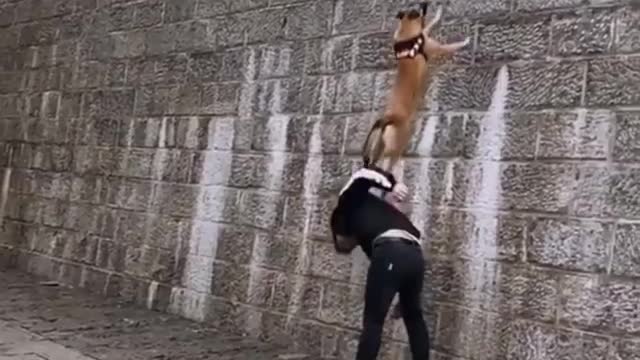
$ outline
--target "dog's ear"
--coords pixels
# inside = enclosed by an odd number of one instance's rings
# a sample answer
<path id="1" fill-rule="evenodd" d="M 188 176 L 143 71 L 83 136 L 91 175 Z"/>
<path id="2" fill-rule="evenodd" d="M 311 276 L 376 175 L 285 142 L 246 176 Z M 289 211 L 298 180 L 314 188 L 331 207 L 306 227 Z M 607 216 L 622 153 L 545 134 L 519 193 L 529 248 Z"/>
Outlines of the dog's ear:
<path id="1" fill-rule="evenodd" d="M 396 15 L 397 20 L 398 19 L 400 19 L 404 18 L 405 14 L 404 11 L 399 11 Z"/>

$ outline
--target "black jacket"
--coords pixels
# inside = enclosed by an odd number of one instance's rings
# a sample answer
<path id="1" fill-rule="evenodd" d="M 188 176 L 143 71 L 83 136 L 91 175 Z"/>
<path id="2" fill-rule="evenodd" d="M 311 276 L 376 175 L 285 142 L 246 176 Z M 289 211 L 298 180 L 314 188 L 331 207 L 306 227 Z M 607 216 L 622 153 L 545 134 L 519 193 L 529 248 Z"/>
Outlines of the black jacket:
<path id="1" fill-rule="evenodd" d="M 391 174 L 376 169 L 376 171 L 383 174 L 391 182 L 391 187 L 386 187 L 369 178 L 356 178 L 348 188 L 343 191 L 339 198 L 338 203 L 331 216 L 330 224 L 336 251 L 343 253 L 348 253 L 357 245 L 361 246 L 364 252 L 370 257 L 373 240 L 385 231 L 393 229 L 404 230 L 420 238 L 420 231 L 414 226 L 406 215 L 383 199 L 371 193 L 371 188 L 378 188 L 386 192 L 391 191 L 396 182 Z M 336 236 L 337 234 L 357 239 L 357 243 L 350 248 L 339 247 Z"/>

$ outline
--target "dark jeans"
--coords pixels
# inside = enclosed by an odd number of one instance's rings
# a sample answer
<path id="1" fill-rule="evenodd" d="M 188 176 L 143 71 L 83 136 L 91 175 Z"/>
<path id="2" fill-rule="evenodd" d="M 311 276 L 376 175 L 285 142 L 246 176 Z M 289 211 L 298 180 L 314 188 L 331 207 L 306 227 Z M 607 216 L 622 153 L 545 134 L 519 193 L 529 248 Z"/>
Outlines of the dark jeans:
<path id="1" fill-rule="evenodd" d="M 368 272 L 365 293 L 365 302 L 363 327 L 357 352 L 356 360 L 375 360 L 379 352 L 384 321 L 395 294 L 398 293 L 404 322 L 407 330 L 413 360 L 427 360 L 429 356 L 429 344 L 428 331 L 423 317 L 421 305 L 421 293 L 423 285 L 423 273 L 425 263 L 420 245 L 401 239 L 378 239 L 375 243 Z"/>

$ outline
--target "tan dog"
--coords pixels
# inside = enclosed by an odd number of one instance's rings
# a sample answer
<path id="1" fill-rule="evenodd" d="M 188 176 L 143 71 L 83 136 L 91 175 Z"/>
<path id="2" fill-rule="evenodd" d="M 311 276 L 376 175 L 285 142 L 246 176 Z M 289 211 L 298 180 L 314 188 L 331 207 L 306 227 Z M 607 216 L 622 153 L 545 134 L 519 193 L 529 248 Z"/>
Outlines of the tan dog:
<path id="1" fill-rule="evenodd" d="M 394 49 L 398 64 L 397 74 L 388 101 L 383 117 L 374 124 L 369 133 L 363 148 L 364 167 L 377 167 L 390 172 L 406 150 L 412 136 L 414 119 L 425 95 L 427 80 L 433 74 L 436 60 L 442 57 L 451 55 L 469 43 L 469 37 L 462 41 L 449 44 L 442 44 L 429 36 L 431 29 L 440 21 L 442 9 L 438 9 L 433 19 L 424 27 L 426 5 L 423 5 L 422 14 L 416 10 L 398 13 L 399 24 L 394 34 Z"/>

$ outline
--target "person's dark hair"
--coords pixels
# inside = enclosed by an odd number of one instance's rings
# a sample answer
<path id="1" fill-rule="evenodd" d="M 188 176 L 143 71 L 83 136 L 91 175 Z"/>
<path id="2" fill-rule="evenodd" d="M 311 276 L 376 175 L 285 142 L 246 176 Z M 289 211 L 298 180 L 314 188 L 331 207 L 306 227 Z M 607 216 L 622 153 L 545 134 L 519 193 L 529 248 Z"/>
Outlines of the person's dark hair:
<path id="1" fill-rule="evenodd" d="M 353 241 L 345 241 L 350 236 L 350 232 L 344 218 L 337 208 L 333 210 L 330 219 L 330 224 L 333 241 L 335 249 L 339 253 L 349 253 L 358 245 Z M 337 234 L 338 234 L 346 238 L 341 241 L 338 239 Z"/>

